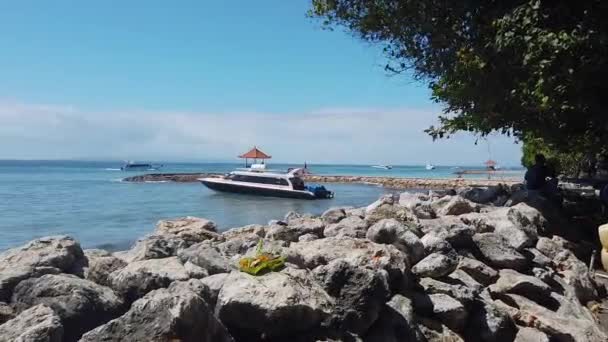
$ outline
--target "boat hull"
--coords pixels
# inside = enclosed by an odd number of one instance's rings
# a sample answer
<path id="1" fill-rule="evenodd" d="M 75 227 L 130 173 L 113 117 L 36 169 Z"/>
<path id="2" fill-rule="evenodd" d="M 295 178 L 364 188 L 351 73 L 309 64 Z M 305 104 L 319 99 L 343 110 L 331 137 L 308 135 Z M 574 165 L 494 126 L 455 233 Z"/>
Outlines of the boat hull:
<path id="1" fill-rule="evenodd" d="M 284 190 L 250 186 L 245 186 L 237 184 L 231 184 L 223 182 L 217 182 L 205 180 L 200 180 L 203 185 L 215 191 L 224 192 L 246 194 L 270 197 L 292 198 L 313 200 L 318 198 L 313 193 L 302 191 Z"/>

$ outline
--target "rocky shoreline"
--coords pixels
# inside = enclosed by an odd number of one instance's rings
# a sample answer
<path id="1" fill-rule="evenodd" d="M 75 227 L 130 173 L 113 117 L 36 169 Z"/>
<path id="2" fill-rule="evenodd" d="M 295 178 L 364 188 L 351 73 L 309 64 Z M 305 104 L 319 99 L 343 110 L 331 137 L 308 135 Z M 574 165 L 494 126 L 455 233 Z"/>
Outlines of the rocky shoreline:
<path id="1" fill-rule="evenodd" d="M 305 182 L 328 183 L 348 183 L 371 184 L 380 185 L 388 188 L 397 189 L 451 189 L 461 187 L 480 187 L 497 186 L 501 184 L 511 185 L 516 184 L 521 181 L 514 178 L 477 179 L 463 178 L 411 178 L 389 177 L 361 176 L 317 175 L 309 175 L 304 177 Z M 124 178 L 123 181 L 128 182 L 176 182 L 185 183 L 198 182 L 198 178 L 222 176 L 221 174 L 213 173 L 158 173 L 133 176 Z"/>
<path id="2" fill-rule="evenodd" d="M 77 241 L 67 236 L 45 237 L 0 254 L 0 341 L 406 341 L 607 341 L 605 322 L 599 321 L 598 311 L 606 297 L 606 286 L 596 282 L 586 265 L 594 244 L 573 236 L 569 218 L 545 199 L 516 187 L 462 188 L 452 191 L 387 195 L 364 208 L 331 208 L 319 217 L 292 212 L 265 225 L 251 225 L 218 232 L 213 221 L 191 217 L 160 221 L 152 234 L 139 240 L 130 250 L 112 253 L 102 250 L 83 250 Z M 283 269 L 254 277 L 238 270 L 238 259 L 254 253 L 260 239 L 267 250 L 286 259 Z"/>

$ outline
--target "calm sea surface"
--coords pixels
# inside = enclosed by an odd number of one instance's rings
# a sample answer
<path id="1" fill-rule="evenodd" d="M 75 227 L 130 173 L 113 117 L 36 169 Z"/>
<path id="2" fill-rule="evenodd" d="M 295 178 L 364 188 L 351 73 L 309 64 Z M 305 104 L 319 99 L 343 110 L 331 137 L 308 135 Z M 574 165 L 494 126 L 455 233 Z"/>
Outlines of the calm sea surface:
<path id="1" fill-rule="evenodd" d="M 0 250 L 16 246 L 38 237 L 59 234 L 66 234 L 76 237 L 85 248 L 98 247 L 112 249 L 127 249 L 136 239 L 152 232 L 157 221 L 161 219 L 190 215 L 208 218 L 216 222 L 221 230 L 253 223 L 265 223 L 271 219 L 281 218 L 289 211 L 305 212 L 319 214 L 331 206 L 363 206 L 375 200 L 382 194 L 392 190 L 370 185 L 342 184 L 327 185 L 336 193 L 335 199 L 310 201 L 216 193 L 197 183 L 189 184 L 163 183 L 121 183 L 122 178 L 140 173 L 120 171 L 121 162 L 45 161 L 0 161 Z M 390 170 L 375 169 L 368 166 L 330 165 L 309 165 L 313 173 L 333 175 L 364 175 L 447 178 L 453 177 L 454 167 L 441 167 L 429 172 L 422 166 L 398 166 Z M 224 163 L 187 164 L 165 163 L 162 172 L 228 172 L 241 165 Z M 272 169 L 283 169 L 300 165 L 271 164 Z"/>

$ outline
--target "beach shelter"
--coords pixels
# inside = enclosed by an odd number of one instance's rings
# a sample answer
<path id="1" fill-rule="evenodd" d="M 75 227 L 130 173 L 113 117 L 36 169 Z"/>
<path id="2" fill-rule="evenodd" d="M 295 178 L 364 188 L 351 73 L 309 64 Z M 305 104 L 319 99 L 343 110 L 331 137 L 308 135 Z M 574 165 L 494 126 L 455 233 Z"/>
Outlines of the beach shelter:
<path id="1" fill-rule="evenodd" d="M 496 165 L 497 165 L 496 161 L 490 159 L 485 162 L 484 163 L 488 169 L 493 170 L 495 170 Z"/>
<path id="2" fill-rule="evenodd" d="M 239 158 L 245 159 L 245 165 L 247 168 L 248 164 L 248 160 L 250 159 L 254 159 L 254 163 L 257 163 L 258 158 L 259 159 L 263 160 L 267 159 L 271 159 L 271 156 L 259 150 L 255 145 L 251 150 L 239 156 Z"/>

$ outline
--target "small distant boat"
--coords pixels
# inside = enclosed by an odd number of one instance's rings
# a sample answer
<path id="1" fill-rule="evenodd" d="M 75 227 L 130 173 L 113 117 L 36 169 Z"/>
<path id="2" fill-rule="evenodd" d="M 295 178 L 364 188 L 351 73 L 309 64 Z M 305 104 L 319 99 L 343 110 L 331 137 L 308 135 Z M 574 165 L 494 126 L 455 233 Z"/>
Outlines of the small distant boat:
<path id="1" fill-rule="evenodd" d="M 392 166 L 390 165 L 374 165 L 370 167 L 381 169 L 390 170 L 392 169 Z"/>
<path id="2" fill-rule="evenodd" d="M 426 166 L 426 170 L 433 170 L 437 167 L 436 166 L 430 163 L 427 163 Z"/>
<path id="3" fill-rule="evenodd" d="M 322 199 L 333 198 L 334 193 L 319 185 L 306 185 L 301 177 L 305 174 L 304 168 L 293 169 L 286 173 L 281 173 L 278 171 L 267 170 L 264 164 L 253 164 L 250 168 L 240 169 L 231 172 L 227 175 L 219 178 L 214 178 L 210 177 L 197 179 L 204 185 L 210 189 L 217 191 L 265 196 L 304 199 Z"/>
<path id="4" fill-rule="evenodd" d="M 122 171 L 147 171 L 156 170 L 160 169 L 163 165 L 155 165 L 148 163 L 136 163 L 132 161 L 127 161 L 121 168 Z"/>

